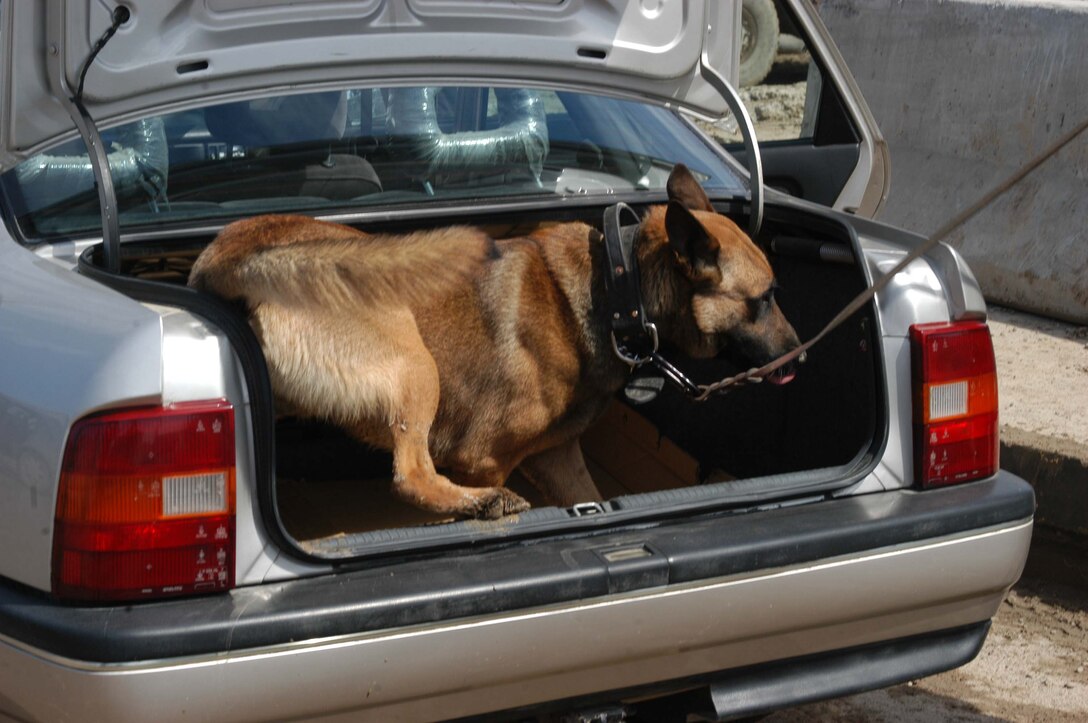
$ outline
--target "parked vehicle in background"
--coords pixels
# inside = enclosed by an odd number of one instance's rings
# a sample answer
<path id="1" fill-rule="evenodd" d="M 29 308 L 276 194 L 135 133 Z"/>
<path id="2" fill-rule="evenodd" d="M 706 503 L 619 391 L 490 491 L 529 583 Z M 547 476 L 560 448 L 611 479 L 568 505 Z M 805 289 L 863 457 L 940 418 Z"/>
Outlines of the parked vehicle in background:
<path id="1" fill-rule="evenodd" d="M 740 51 L 740 86 L 745 87 L 760 83 L 770 71 L 779 47 L 779 26 L 778 15 L 774 0 L 742 0 L 742 41 Z"/>
<path id="2" fill-rule="evenodd" d="M 500 239 L 566 220 L 602 228 L 604 211 L 621 201 L 640 213 L 666 200 L 666 180 L 678 162 L 692 170 L 717 210 L 750 231 L 773 264 L 780 288 L 769 290 L 803 340 L 923 239 L 870 220 L 887 194 L 887 150 L 853 82 L 808 3 L 784 3 L 813 58 L 803 129 L 790 141 L 725 148 L 700 125 L 732 111 L 748 130 L 737 96 L 741 7 L 730 3 L 558 5 L 378 0 L 311 5 L 129 1 L 124 5 L 59 2 L 0 4 L 0 430 L 0 714 L 16 720 L 273 719 L 425 720 L 480 716 L 502 719 L 648 720 L 737 717 L 900 682 L 964 664 L 977 653 L 1005 593 L 1020 575 L 1030 540 L 1034 502 L 1030 486 L 998 468 L 996 381 L 984 301 L 966 264 L 946 245 L 927 253 L 819 345 L 790 385 L 753 385 L 701 403 L 645 365 L 580 442 L 603 502 L 548 507 L 518 473 L 508 482 L 535 507 L 495 521 L 457 520 L 431 515 L 387 496 L 391 461 L 317 420 L 292 418 L 275 406 L 264 356 L 245 309 L 185 285 L 193 261 L 227 222 L 252 215 L 289 212 L 333 220 L 375 233 L 475 224 Z M 663 346 L 659 353 L 700 384 L 739 372 L 726 358 L 695 359 Z"/>
<path id="3" fill-rule="evenodd" d="M 788 9 L 780 6 L 776 0 L 742 0 L 739 83 L 742 88 L 761 84 L 770 73 L 780 53 L 796 54 L 805 52 L 804 41 L 799 38 Z"/>

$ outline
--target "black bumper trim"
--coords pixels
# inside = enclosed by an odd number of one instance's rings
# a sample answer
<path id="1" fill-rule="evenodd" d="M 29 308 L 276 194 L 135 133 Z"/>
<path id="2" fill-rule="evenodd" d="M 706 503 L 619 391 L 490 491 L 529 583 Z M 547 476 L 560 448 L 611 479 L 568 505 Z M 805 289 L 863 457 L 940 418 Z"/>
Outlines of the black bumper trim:
<path id="1" fill-rule="evenodd" d="M 1029 519 L 1035 510 L 1032 487 L 1004 471 L 993 479 L 940 490 L 883 492 L 784 508 L 703 517 L 587 537 L 516 543 L 503 549 L 455 550 L 423 558 L 238 589 L 227 594 L 117 606 L 77 606 L 60 603 L 17 584 L 0 581 L 0 634 L 52 655 L 93 663 L 118 663 L 226 653 L 480 615 L 499 615 L 537 606 L 599 597 L 620 592 L 760 571 L 945 537 Z M 637 548 L 643 551 L 634 557 L 607 553 Z"/>
<path id="2" fill-rule="evenodd" d="M 990 628 L 990 621 L 977 625 L 822 655 L 807 657 L 734 672 L 709 685 L 709 693 L 717 718 L 723 720 L 767 714 L 777 709 L 883 688 L 946 671 L 963 665 L 974 659 L 980 651 Z"/>
<path id="3" fill-rule="evenodd" d="M 971 662 L 981 650 L 991 627 L 989 620 L 977 624 L 824 653 L 746 667 L 617 691 L 612 691 L 460 720 L 456 723 L 497 723 L 544 716 L 576 718 L 588 712 L 621 710 L 636 715 L 638 720 L 686 720 L 689 714 L 701 720 L 747 720 L 788 708 L 888 687 L 953 669 Z"/>

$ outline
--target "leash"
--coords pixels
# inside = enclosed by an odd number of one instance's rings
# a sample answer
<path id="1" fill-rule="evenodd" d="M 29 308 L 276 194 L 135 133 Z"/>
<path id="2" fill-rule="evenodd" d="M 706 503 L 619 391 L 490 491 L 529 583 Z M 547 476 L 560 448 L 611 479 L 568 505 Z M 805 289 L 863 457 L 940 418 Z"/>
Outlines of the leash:
<path id="1" fill-rule="evenodd" d="M 637 276 L 637 260 L 633 246 L 638 234 L 637 216 L 624 204 L 617 204 L 605 211 L 604 232 L 610 272 L 606 277 L 606 290 L 613 289 L 607 293 L 609 311 L 612 315 L 613 347 L 618 357 L 635 368 L 651 363 L 694 401 L 705 401 L 714 395 L 726 393 L 735 387 L 761 382 L 767 375 L 799 358 L 884 289 L 896 275 L 943 240 L 954 230 L 972 218 L 1001 195 L 1052 157 L 1088 127 L 1087 118 L 972 204 L 954 216 L 850 302 L 813 337 L 793 350 L 762 366 L 704 385 L 695 383 L 657 353 L 658 340 L 656 327 L 645 316 L 640 297 L 633 299 L 629 294 L 638 293 L 638 283 L 626 284 L 623 291 L 616 289 L 616 277 Z M 627 211 L 637 220 L 634 226 L 620 227 L 620 215 Z M 622 319 L 625 313 L 638 323 Z"/>

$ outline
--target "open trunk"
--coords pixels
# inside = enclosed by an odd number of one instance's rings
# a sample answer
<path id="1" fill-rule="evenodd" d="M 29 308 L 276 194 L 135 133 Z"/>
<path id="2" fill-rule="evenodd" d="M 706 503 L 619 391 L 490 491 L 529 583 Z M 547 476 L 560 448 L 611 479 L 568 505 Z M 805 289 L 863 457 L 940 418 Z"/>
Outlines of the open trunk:
<path id="1" fill-rule="evenodd" d="M 516 474 L 507 483 L 535 506 L 530 511 L 494 522 L 456 521 L 427 513 L 396 500 L 390 493 L 391 455 L 359 444 L 334 427 L 318 422 L 269 414 L 267 423 L 255 415 L 258 454 L 275 458 L 258 461 L 257 493 L 280 538 L 303 556 L 345 558 L 510 537 L 533 536 L 653 520 L 671 516 L 816 498 L 854 483 L 869 470 L 883 439 L 883 397 L 874 314 L 866 307 L 811 350 L 795 381 L 785 386 L 751 385 L 699 404 L 668 384 L 652 402 L 632 404 L 621 391 L 600 420 L 580 440 L 592 475 L 606 502 L 563 510 L 547 506 L 527 481 Z M 849 227 L 792 208 L 770 206 L 762 237 L 781 287 L 777 301 L 803 341 L 813 335 L 866 284 L 855 260 L 857 244 Z M 125 244 L 122 274 L 139 296 L 169 297 L 186 282 L 190 266 L 211 236 Z M 692 360 L 665 349 L 670 360 L 698 382 L 707 383 L 739 371 L 723 360 Z M 517 233 L 536 223 L 556 219 L 518 214 Z M 599 218 L 597 209 L 566 212 L 562 220 Z M 102 253 L 97 247 L 83 257 L 84 267 L 99 267 Z M 400 224 L 367 224 L 367 230 L 404 231 L 411 226 Z M 189 307 L 197 293 L 186 288 L 173 303 Z M 242 329 L 240 309 L 220 307 Z M 263 365 L 243 362 L 248 376 L 261 374 Z M 470 223 L 479 219 L 458 217 L 456 223 Z"/>

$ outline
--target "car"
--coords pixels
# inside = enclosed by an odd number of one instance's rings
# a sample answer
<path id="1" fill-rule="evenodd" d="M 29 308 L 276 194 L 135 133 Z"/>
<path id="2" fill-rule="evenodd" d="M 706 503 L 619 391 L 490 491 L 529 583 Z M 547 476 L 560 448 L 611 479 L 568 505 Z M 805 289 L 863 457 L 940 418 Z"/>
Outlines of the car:
<path id="1" fill-rule="evenodd" d="M 228 222 L 273 212 L 311 216 L 378 233 L 478 224 L 497 238 L 571 220 L 602 228 L 605 211 L 622 202 L 639 213 L 666 200 L 666 182 L 677 163 L 691 169 L 715 207 L 759 242 L 778 275 L 777 303 L 804 341 L 926 239 L 872 220 L 888 192 L 887 147 L 829 36 L 807 2 L 785 3 L 813 61 L 799 137 L 760 145 L 737 94 L 740 2 L 478 3 L 453 0 L 368 0 L 322 4 L 127 0 L 123 3 L 0 3 L 0 350 L 0 715 L 15 720 L 434 720 L 667 720 L 735 718 L 892 684 L 963 665 L 980 651 L 993 616 L 1026 562 L 1035 502 L 1030 485 L 999 468 L 996 376 L 983 296 L 969 268 L 950 245 L 931 247 L 815 346 L 791 384 L 753 384 L 698 402 L 679 379 L 703 384 L 744 371 L 725 358 L 694 359 L 662 346 L 673 373 L 633 360 L 630 381 L 580 441 L 602 499 L 562 507 L 542 502 L 522 478 L 509 481 L 534 507 L 496 520 L 447 519 L 389 496 L 390 459 L 320 420 L 293 418 L 275 404 L 266 358 L 243 307 L 187 285 L 192 263 Z M 707 131 L 731 114 L 744 140 L 723 144 Z"/>

